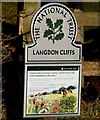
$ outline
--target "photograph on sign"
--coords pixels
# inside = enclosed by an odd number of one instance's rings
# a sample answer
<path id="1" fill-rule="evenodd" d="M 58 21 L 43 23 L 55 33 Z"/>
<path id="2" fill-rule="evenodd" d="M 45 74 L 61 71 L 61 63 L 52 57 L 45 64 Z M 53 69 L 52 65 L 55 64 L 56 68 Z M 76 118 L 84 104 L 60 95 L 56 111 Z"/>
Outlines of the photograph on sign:
<path id="1" fill-rule="evenodd" d="M 78 65 L 68 65 L 54 66 L 50 65 L 46 66 L 47 65 L 37 66 L 31 66 L 27 65 L 26 68 L 26 76 L 27 80 L 25 82 L 24 106 L 24 116 L 27 117 L 52 116 L 56 116 L 79 115 L 80 111 L 80 67 L 82 66 Z"/>

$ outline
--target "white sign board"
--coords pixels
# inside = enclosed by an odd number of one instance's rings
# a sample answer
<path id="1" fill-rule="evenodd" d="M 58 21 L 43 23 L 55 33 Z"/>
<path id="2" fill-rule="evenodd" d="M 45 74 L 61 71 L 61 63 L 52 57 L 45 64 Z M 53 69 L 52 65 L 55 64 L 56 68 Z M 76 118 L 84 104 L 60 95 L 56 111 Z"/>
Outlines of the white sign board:
<path id="1" fill-rule="evenodd" d="M 33 41 L 33 43 L 29 45 L 26 45 L 25 52 L 25 75 L 24 96 L 24 117 L 31 117 L 64 116 L 68 116 L 79 115 L 80 113 L 80 89 L 81 83 L 80 85 L 81 77 L 81 60 L 82 46 L 80 45 L 76 45 L 75 42 L 77 34 L 77 26 L 75 18 L 71 10 L 64 5 L 59 3 L 50 3 L 40 8 L 33 17 L 32 19 L 31 28 L 31 37 Z"/>
<path id="2" fill-rule="evenodd" d="M 81 66 L 80 64 L 76 65 L 70 64 L 71 65 L 66 64 L 62 64 L 56 65 L 58 64 L 39 65 L 35 64 L 35 65 L 32 64 L 24 66 L 26 67 L 25 87 L 24 102 L 24 117 L 37 117 L 54 116 L 58 116 L 75 115 L 79 115 L 80 113 L 80 88 Z"/>
<path id="3" fill-rule="evenodd" d="M 26 51 L 25 56 L 26 54 L 25 61 L 27 63 L 31 63 L 42 62 L 40 63 L 47 62 L 56 62 L 63 61 L 67 62 L 70 61 L 80 62 L 81 60 L 81 45 L 78 45 L 74 43 L 76 39 L 77 33 L 77 24 L 74 16 L 70 9 L 65 6 L 65 5 L 57 3 L 50 3 L 40 8 L 33 17 L 31 25 L 31 35 L 33 42 L 33 44 L 29 45 L 26 46 Z"/>

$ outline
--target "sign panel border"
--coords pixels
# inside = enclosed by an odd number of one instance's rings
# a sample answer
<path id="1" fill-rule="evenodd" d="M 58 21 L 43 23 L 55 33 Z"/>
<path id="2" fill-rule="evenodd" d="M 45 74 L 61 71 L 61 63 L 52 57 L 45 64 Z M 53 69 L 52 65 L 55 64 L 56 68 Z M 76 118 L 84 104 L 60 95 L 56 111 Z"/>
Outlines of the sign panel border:
<path id="1" fill-rule="evenodd" d="M 82 65 L 80 64 L 26 64 L 25 67 L 25 74 L 26 72 L 25 76 L 24 91 L 24 104 L 23 117 L 25 118 L 29 118 L 44 117 L 53 117 L 56 116 L 54 117 L 59 116 L 76 116 L 80 115 L 80 107 L 81 93 L 81 75 Z M 70 67 L 79 67 L 79 74 L 78 89 L 78 112 L 76 113 L 60 113 L 56 114 L 58 113 L 52 114 L 26 114 L 27 104 L 27 89 L 28 75 L 28 67 L 34 67 L 32 68 L 37 67 L 38 68 L 39 67 L 41 66 L 45 66 L 43 67 L 48 66 L 57 67 L 55 66 L 59 67 L 57 66 L 62 67 L 67 67 L 65 66 Z M 45 71 L 45 68 L 44 69 Z"/>

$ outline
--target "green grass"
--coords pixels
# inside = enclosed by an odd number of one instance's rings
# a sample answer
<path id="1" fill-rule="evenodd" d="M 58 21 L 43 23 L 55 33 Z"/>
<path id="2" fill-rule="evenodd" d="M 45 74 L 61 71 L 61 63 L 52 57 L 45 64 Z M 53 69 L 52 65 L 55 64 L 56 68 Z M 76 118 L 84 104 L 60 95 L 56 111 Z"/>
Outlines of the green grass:
<path id="1" fill-rule="evenodd" d="M 77 97 L 75 93 L 68 93 L 67 95 L 57 94 L 50 94 L 37 96 L 33 97 L 29 97 L 28 99 L 27 108 L 27 114 L 42 113 L 65 113 L 65 112 L 67 113 L 74 112 L 76 111 Z M 47 111 L 43 112 L 41 111 L 44 111 L 44 109 Z M 48 108 L 48 110 L 45 109 Z"/>
<path id="2" fill-rule="evenodd" d="M 61 94 L 52 94 L 48 95 L 44 95 L 43 97 L 44 99 L 52 101 L 52 100 L 56 100 L 62 98 L 63 95 Z"/>

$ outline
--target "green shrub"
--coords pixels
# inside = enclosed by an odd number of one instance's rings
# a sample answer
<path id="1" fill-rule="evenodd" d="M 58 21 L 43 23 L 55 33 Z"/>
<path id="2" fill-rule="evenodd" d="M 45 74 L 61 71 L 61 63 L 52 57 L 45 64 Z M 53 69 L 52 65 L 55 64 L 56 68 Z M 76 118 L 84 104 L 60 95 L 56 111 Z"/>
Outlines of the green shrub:
<path id="1" fill-rule="evenodd" d="M 77 97 L 73 95 L 69 96 L 67 95 L 63 97 L 60 102 L 60 106 L 63 106 L 61 107 L 67 110 L 69 111 L 67 112 L 75 112 L 76 108 L 77 101 Z"/>

